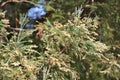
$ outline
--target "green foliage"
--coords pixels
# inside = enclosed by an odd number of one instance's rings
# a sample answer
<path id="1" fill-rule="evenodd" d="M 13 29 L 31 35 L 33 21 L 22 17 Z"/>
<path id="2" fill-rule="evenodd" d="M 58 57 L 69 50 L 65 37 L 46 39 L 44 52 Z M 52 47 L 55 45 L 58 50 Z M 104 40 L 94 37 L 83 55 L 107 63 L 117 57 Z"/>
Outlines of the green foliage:
<path id="1" fill-rule="evenodd" d="M 55 19 L 56 18 L 55 12 L 53 15 L 55 16 L 50 17 L 43 23 L 38 23 L 35 30 L 31 30 L 23 29 L 24 26 L 27 21 L 26 17 L 21 17 L 20 20 L 21 29 L 17 32 L 13 31 L 13 35 L 10 40 L 8 40 L 7 35 L 11 33 L 7 32 L 5 28 L 9 26 L 4 19 L 4 14 L 3 12 L 0 13 L 0 17 L 2 17 L 3 19 L 0 20 L 0 39 L 4 39 L 5 37 L 5 41 L 1 42 L 0 45 L 0 79 L 3 80 L 119 80 L 120 78 L 119 73 L 120 75 L 120 55 L 115 56 L 115 53 L 113 53 L 109 50 L 109 46 L 107 46 L 103 43 L 98 40 L 99 34 L 97 33 L 100 25 L 100 20 L 101 18 L 97 16 L 93 18 L 86 17 L 82 19 L 80 19 L 79 15 L 80 15 L 79 11 L 76 10 L 75 15 L 69 14 L 74 18 L 68 19 L 67 18 L 63 25 L 61 20 L 66 18 L 61 17 L 62 14 L 63 17 L 61 10 L 60 11 L 60 15 L 56 17 L 60 17 L 60 21 L 59 18 Z M 42 38 L 36 40 L 33 36 L 34 36 L 34 31 L 38 28 L 42 28 L 43 30 L 42 34 Z M 64 5 L 64 2 L 67 6 L 67 2 L 64 0 L 60 0 Z M 53 8 L 48 5 L 46 8 Z"/>
<path id="2" fill-rule="evenodd" d="M 96 3 L 97 9 L 97 13 L 101 18 L 101 29 L 100 27 L 101 31 L 100 29 L 101 32 L 99 32 L 101 36 L 100 37 L 100 38 L 102 41 L 108 43 L 106 44 L 116 45 L 116 42 L 118 45 L 119 40 L 118 36 L 119 38 L 119 32 L 120 18 L 120 11 L 119 13 L 120 9 L 120 6 L 119 5 L 120 1 L 118 0 L 112 0 L 110 1 L 105 1 L 102 3 Z"/>

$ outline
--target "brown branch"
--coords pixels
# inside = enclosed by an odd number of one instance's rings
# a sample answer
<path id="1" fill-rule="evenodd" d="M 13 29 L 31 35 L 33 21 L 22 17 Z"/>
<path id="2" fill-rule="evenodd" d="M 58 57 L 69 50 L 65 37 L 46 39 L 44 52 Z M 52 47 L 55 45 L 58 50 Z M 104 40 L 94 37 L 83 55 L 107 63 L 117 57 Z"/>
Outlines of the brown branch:
<path id="1" fill-rule="evenodd" d="M 1 3 L 0 6 L 1 7 L 2 7 L 11 2 L 20 3 L 25 3 L 23 2 L 28 3 L 29 3 L 33 5 L 34 5 L 36 4 L 30 1 L 24 0 L 8 0 L 6 1 Z"/>

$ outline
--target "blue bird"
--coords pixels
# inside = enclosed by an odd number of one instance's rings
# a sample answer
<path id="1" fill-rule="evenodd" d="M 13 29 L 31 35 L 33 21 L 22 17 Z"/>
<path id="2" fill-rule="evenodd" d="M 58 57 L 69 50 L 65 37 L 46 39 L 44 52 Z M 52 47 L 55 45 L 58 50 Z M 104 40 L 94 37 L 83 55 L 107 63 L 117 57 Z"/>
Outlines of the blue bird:
<path id="1" fill-rule="evenodd" d="M 37 4 L 39 5 L 35 5 L 35 7 L 29 9 L 27 15 L 30 20 L 35 20 L 43 18 L 41 17 L 47 14 L 46 13 L 45 9 L 43 5 Z"/>
<path id="2" fill-rule="evenodd" d="M 27 15 L 27 16 L 30 21 L 34 21 L 42 19 L 43 18 L 41 17 L 46 15 L 46 11 L 44 7 L 45 3 L 46 4 L 45 0 L 40 0 L 39 4 L 37 4 L 33 7 L 28 10 Z M 29 29 L 33 29 L 34 28 L 34 24 L 28 23 L 24 26 Z"/>

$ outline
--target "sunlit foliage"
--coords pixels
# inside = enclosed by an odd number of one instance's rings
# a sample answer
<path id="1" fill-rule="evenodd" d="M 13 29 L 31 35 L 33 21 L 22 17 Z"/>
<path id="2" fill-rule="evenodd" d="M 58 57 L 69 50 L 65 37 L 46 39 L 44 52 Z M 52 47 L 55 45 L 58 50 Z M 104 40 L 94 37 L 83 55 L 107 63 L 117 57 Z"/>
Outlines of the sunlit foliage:
<path id="1" fill-rule="evenodd" d="M 65 0 L 53 0 L 50 2 L 51 1 L 46 1 L 46 7 L 45 5 L 46 11 L 53 11 L 53 12 L 50 16 L 46 17 L 44 22 L 40 22 L 39 20 L 34 21 L 34 25 L 35 29 L 26 29 L 24 28 L 29 21 L 29 17 L 25 15 L 20 13 L 20 27 L 18 30 L 11 28 L 13 31 L 10 32 L 5 28 L 10 27 L 9 22 L 9 20 L 5 18 L 5 12 L 1 11 L 0 12 L 0 79 L 3 80 L 120 80 L 120 54 L 115 52 L 111 51 L 111 45 L 107 43 L 107 45 L 105 44 L 107 39 L 106 36 L 106 40 L 101 39 L 104 35 L 105 29 L 103 25 L 109 24 L 109 22 L 105 22 L 105 24 L 100 24 L 103 23 L 102 19 L 107 20 L 104 16 L 102 18 L 102 14 L 98 11 L 96 16 L 92 17 L 85 17 L 81 18 L 80 14 L 81 16 L 83 9 L 79 6 L 79 2 L 71 6 L 71 7 L 76 6 L 76 8 L 72 8 L 72 10 L 69 9 L 70 4 L 74 3 L 74 1 L 71 1 L 70 3 Z M 100 7 L 101 9 L 101 5 L 105 5 L 103 2 L 100 6 L 100 3 L 96 3 L 95 7 Z M 86 1 L 82 0 L 81 0 L 80 4 L 81 4 Z M 68 7 L 65 9 L 61 8 L 63 7 Z M 38 30 L 37 34 L 35 34 L 37 29 Z M 32 0 L 36 3 L 38 2 L 36 1 Z M 102 36 L 102 33 L 99 32 L 104 32 Z M 59 3 L 55 3 L 55 1 L 57 2 Z M 101 30 L 103 31 L 98 31 Z"/>

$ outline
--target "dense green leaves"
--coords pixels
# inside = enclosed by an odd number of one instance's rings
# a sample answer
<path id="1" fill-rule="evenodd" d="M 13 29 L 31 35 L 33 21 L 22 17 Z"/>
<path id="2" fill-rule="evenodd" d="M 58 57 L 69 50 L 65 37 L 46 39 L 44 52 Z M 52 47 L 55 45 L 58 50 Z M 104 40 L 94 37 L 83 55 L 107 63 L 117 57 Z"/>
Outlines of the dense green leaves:
<path id="1" fill-rule="evenodd" d="M 119 23 L 119 13 L 114 12 L 114 11 L 109 14 L 103 14 L 107 12 L 109 12 L 114 9 L 109 5 L 114 5 L 114 3 L 109 3 L 113 1 L 107 1 L 104 3 L 96 3 L 90 7 L 94 9 L 95 9 L 97 15 L 94 17 L 83 17 L 82 20 L 80 16 L 82 11 L 82 9 L 77 6 L 85 2 L 85 0 L 79 0 L 77 1 L 81 3 L 75 3 L 75 1 L 65 0 L 55 0 L 51 1 L 47 1 L 46 10 L 51 11 L 51 9 L 54 13 L 51 16 L 47 17 L 46 21 L 42 23 L 36 21 L 37 25 L 35 23 L 36 29 L 24 29 L 25 25 L 28 21 L 27 17 L 23 15 L 23 17 L 20 16 L 20 22 L 21 28 L 17 31 L 10 32 L 6 31 L 6 27 L 10 26 L 8 24 L 8 20 L 5 19 L 4 14 L 1 10 L 0 14 L 0 18 L 1 16 L 0 23 L 0 67 L 0 79 L 5 80 L 119 80 L 120 78 L 120 57 L 119 52 L 115 52 L 113 51 L 117 48 L 113 46 L 113 50 L 111 50 L 110 40 L 108 40 L 112 38 L 116 43 L 119 39 L 118 37 L 117 40 L 114 33 L 112 33 L 115 29 L 118 33 L 119 29 L 118 25 Z M 38 29 L 42 30 L 39 34 L 35 34 L 37 28 Z M 78 9 L 74 10 L 73 6 L 75 6 L 81 9 Z M 12 37 L 8 38 L 8 34 L 13 34 Z M 116 0 L 117 5 L 119 1 Z M 114 8 L 117 12 L 115 5 Z M 112 15 L 116 16 L 117 17 L 110 16 Z M 36 35 L 38 35 L 37 39 Z"/>

